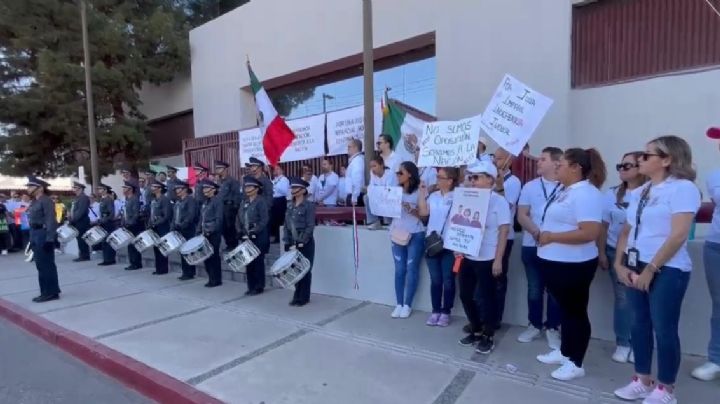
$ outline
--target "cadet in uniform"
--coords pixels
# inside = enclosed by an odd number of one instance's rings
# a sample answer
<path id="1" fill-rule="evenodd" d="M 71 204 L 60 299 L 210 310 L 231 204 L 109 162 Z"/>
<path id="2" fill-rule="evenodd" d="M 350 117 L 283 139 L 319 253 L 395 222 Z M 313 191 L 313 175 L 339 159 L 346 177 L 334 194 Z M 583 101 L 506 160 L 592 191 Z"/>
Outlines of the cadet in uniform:
<path id="1" fill-rule="evenodd" d="M 126 180 L 122 188 L 126 201 L 123 208 L 122 226 L 129 231 L 135 236 L 139 235 L 145 227 L 141 216 L 139 194 L 138 196 L 139 186 L 134 180 Z M 142 268 L 142 258 L 141 254 L 135 247 L 132 242 L 127 246 L 128 252 L 129 266 L 124 270 L 137 270 Z"/>
<path id="2" fill-rule="evenodd" d="M 86 242 L 83 240 L 82 236 L 90 227 L 90 220 L 88 214 L 90 206 L 90 199 L 85 193 L 85 185 L 74 181 L 72 189 L 76 196 L 72 202 L 69 217 L 69 224 L 75 228 L 78 232 L 78 237 L 76 237 L 79 254 L 78 258 L 72 260 L 75 262 L 90 261 L 90 249 Z"/>
<path id="3" fill-rule="evenodd" d="M 30 242 L 38 275 L 40 290 L 40 295 L 32 299 L 36 302 L 44 302 L 59 299 L 60 290 L 58 280 L 57 268 L 55 264 L 54 245 L 57 227 L 55 209 L 53 203 L 47 195 L 48 183 L 30 175 L 27 185 L 27 192 L 33 199 L 28 209 L 28 220 L 30 228 Z"/>
<path id="4" fill-rule="evenodd" d="M 178 169 L 175 167 L 167 166 L 167 172 L 168 178 L 165 184 L 167 188 L 168 192 L 168 197 L 173 204 L 177 201 L 177 196 L 175 192 L 175 188 L 180 181 L 177 177 L 177 173 Z"/>
<path id="5" fill-rule="evenodd" d="M 115 205 L 111 193 L 112 187 L 102 183 L 98 186 L 97 190 L 101 198 L 100 203 L 100 216 L 97 224 L 102 227 L 108 234 L 112 233 L 116 229 L 115 214 Z M 116 262 L 116 251 L 104 240 L 101 244 L 103 259 L 98 265 L 105 266 L 114 265 Z"/>
<path id="6" fill-rule="evenodd" d="M 315 205 L 307 199 L 307 188 L 310 184 L 301 178 L 292 178 L 290 183 L 292 199 L 288 205 L 285 218 L 284 231 L 284 240 L 285 250 L 296 249 L 305 257 L 309 260 L 312 268 L 315 250 L 313 233 L 315 224 Z M 309 302 L 311 287 L 311 271 L 308 271 L 304 277 L 295 285 L 295 292 L 291 301 L 289 304 L 295 306 L 303 306 Z"/>
<path id="7" fill-rule="evenodd" d="M 223 213 L 224 222 L 223 237 L 228 250 L 234 249 L 238 244 L 238 239 L 235 225 L 235 221 L 241 197 L 240 194 L 240 185 L 238 181 L 228 174 L 229 163 L 217 160 L 215 163 L 215 170 L 220 188 L 218 196 L 222 203 L 224 208 Z"/>
<path id="8" fill-rule="evenodd" d="M 150 223 L 149 228 L 156 232 L 160 238 L 169 233 L 173 217 L 173 213 L 171 203 L 169 199 L 165 194 L 167 189 L 165 185 L 156 180 L 149 185 L 153 193 L 153 199 L 151 203 L 150 214 Z M 157 246 L 153 247 L 155 259 L 155 271 L 151 274 L 158 275 L 167 274 L 169 271 L 168 262 L 168 258 L 163 255 Z"/>
<path id="9" fill-rule="evenodd" d="M 203 286 L 208 287 L 214 287 L 222 285 L 222 280 L 220 254 L 220 245 L 223 226 L 223 210 L 224 206 L 217 193 L 220 186 L 216 183 L 208 179 L 204 179 L 201 184 L 205 198 L 205 201 L 202 206 L 200 220 L 197 232 L 207 238 L 214 250 L 213 254 L 204 263 L 208 278 L 208 282 Z"/>
<path id="10" fill-rule="evenodd" d="M 243 240 L 249 240 L 253 242 L 260 251 L 260 255 L 247 265 L 246 270 L 248 288 L 246 295 L 252 296 L 260 294 L 264 291 L 265 283 L 265 256 L 269 249 L 269 233 L 268 229 L 269 215 L 269 210 L 265 199 L 262 194 L 264 190 L 260 181 L 252 176 L 246 176 L 244 179 L 244 196 L 237 217 L 236 227 L 238 233 Z"/>
<path id="11" fill-rule="evenodd" d="M 176 201 L 174 205 L 174 210 L 172 230 L 178 232 L 187 240 L 193 238 L 197 227 L 198 215 L 198 210 L 197 203 L 194 197 L 190 195 L 192 191 L 188 183 L 178 180 L 176 180 L 174 191 L 170 192 L 176 194 Z M 181 258 L 182 274 L 178 279 L 183 281 L 193 279 L 196 274 L 196 270 L 195 266 L 190 265 L 183 259 Z"/>
<path id="12" fill-rule="evenodd" d="M 193 197 L 197 203 L 199 209 L 205 201 L 205 197 L 203 193 L 202 181 L 207 178 L 209 169 L 204 164 L 197 162 L 199 163 L 195 163 L 193 168 L 195 172 L 196 176 L 196 181 L 194 189 Z"/>
<path id="13" fill-rule="evenodd" d="M 265 201 L 269 212 L 272 207 L 273 201 L 273 181 L 264 173 L 264 163 L 260 160 L 254 157 L 250 157 L 249 161 L 246 165 L 250 172 L 251 176 L 258 180 L 260 182 L 263 192 L 262 196 Z"/>
<path id="14" fill-rule="evenodd" d="M 154 196 L 150 185 L 156 181 L 155 177 L 156 173 L 155 171 L 149 169 L 143 172 L 145 179 L 145 186 L 143 192 L 142 191 L 143 197 L 140 201 L 141 205 L 142 218 L 146 225 L 149 224 L 150 218 L 150 207 Z"/>

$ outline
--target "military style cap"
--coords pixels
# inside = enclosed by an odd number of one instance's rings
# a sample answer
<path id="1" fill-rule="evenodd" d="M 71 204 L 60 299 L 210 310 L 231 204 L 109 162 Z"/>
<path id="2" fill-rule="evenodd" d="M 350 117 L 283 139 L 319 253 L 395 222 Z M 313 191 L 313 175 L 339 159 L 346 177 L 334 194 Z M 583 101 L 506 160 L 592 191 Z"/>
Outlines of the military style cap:
<path id="1" fill-rule="evenodd" d="M 259 159 L 255 157 L 250 157 L 249 162 L 244 165 L 247 167 L 256 166 L 260 166 L 260 167 L 264 166 L 264 163 Z"/>
<path id="2" fill-rule="evenodd" d="M 230 166 L 229 163 L 220 160 L 216 160 L 214 163 L 215 167 L 218 168 L 227 168 Z"/>
<path id="3" fill-rule="evenodd" d="M 243 187 L 252 186 L 259 188 L 263 187 L 262 186 L 262 183 L 256 178 L 252 176 L 245 176 L 243 179 Z"/>
<path id="4" fill-rule="evenodd" d="M 309 186 L 308 182 L 299 177 L 292 177 L 290 180 L 290 187 L 293 188 L 305 188 L 305 189 Z"/>
<path id="5" fill-rule="evenodd" d="M 50 184 L 43 180 L 35 176 L 28 176 L 28 182 L 25 186 L 34 186 L 39 187 L 46 188 L 50 186 Z"/>
<path id="6" fill-rule="evenodd" d="M 75 181 L 74 180 L 72 187 L 75 188 L 79 188 L 84 190 L 86 187 L 86 185 L 82 183 Z"/>

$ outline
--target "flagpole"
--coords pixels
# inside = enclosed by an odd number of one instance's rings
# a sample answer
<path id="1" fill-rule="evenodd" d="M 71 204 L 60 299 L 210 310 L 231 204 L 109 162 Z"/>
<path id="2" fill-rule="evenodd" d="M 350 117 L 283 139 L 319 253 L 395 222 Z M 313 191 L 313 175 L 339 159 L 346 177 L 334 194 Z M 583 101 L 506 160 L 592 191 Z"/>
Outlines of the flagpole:
<path id="1" fill-rule="evenodd" d="M 364 89 L 364 140 L 365 162 L 365 178 L 367 183 L 370 177 L 370 164 L 374 142 L 374 87 L 373 82 L 374 64 L 373 47 L 372 0 L 363 0 L 363 55 Z"/>

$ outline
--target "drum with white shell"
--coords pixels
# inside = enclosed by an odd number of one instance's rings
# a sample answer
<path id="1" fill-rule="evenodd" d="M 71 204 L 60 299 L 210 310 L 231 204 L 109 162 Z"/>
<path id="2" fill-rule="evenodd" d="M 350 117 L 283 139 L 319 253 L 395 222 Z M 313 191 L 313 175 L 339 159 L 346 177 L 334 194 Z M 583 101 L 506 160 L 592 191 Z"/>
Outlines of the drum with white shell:
<path id="1" fill-rule="evenodd" d="M 290 250 L 281 255 L 276 262 L 272 265 L 270 273 L 278 282 L 283 288 L 290 288 L 296 284 L 311 269 L 311 262 L 297 250 Z"/>
<path id="2" fill-rule="evenodd" d="M 190 265 L 196 265 L 202 263 L 214 253 L 214 250 L 208 239 L 201 235 L 186 241 L 180 248 L 180 253 L 185 261 Z"/>

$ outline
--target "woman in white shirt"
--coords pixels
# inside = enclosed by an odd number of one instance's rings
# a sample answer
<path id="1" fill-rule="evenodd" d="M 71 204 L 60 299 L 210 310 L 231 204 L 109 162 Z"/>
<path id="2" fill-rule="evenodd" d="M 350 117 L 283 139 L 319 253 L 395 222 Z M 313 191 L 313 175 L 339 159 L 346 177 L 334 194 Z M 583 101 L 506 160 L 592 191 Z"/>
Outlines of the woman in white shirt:
<path id="1" fill-rule="evenodd" d="M 639 173 L 638 162 L 644 152 L 635 151 L 625 154 L 616 166 L 621 181 L 620 185 L 610 188 L 605 194 L 603 217 L 604 230 L 600 237 L 599 250 L 599 264 L 600 268 L 609 272 L 614 292 L 614 331 L 616 338 L 616 349 L 612 357 L 615 362 L 624 363 L 629 361 L 632 352 L 630 343 L 632 320 L 632 308 L 627 297 L 628 287 L 618 280 L 617 273 L 613 265 L 616 257 L 617 242 L 621 231 L 626 221 L 626 210 L 629 205 L 630 198 L 633 190 L 641 186 L 647 181 L 647 177 Z"/>
<path id="2" fill-rule="evenodd" d="M 396 174 L 385 165 L 383 157 L 378 154 L 371 159 L 370 166 L 370 186 L 389 186 L 396 185 Z M 366 221 L 369 230 L 377 230 L 382 228 L 382 224 L 383 218 L 379 218 L 373 214 L 370 208 L 368 192 L 366 189 L 363 196 L 366 209 Z"/>
<path id="3" fill-rule="evenodd" d="M 561 309 L 561 345 L 559 350 L 555 349 L 548 353 L 537 357 L 541 363 L 562 365 L 550 375 L 557 380 L 571 380 L 586 375 L 582 366 L 591 335 L 591 326 L 587 312 L 590 285 L 598 265 L 598 248 L 596 242 L 602 231 L 603 198 L 599 190 L 606 178 L 606 166 L 596 149 L 567 149 L 558 164 L 558 179 L 562 187 L 553 199 L 546 203 L 541 219 L 541 232 L 538 239 L 538 254 L 540 266 L 549 291 Z"/>
<path id="4" fill-rule="evenodd" d="M 453 192 L 458 183 L 460 174 L 458 169 L 453 167 L 440 168 L 437 177 L 437 191 L 427 195 L 429 185 L 421 184 L 418 205 L 420 217 L 427 218 L 426 235 L 427 240 L 433 240 L 442 244 L 442 238 L 448 223 L 453 201 Z M 432 312 L 425 325 L 445 327 L 449 325 L 451 311 L 454 305 L 455 295 L 455 275 L 452 270 L 454 262 L 454 255 L 452 251 L 445 248 L 431 255 L 426 241 L 426 259 L 431 281 L 430 288 Z M 436 236 L 431 236 L 434 232 Z"/>
<path id="5" fill-rule="evenodd" d="M 460 299 L 467 317 L 470 323 L 470 333 L 458 342 L 462 345 L 469 345 L 476 344 L 476 353 L 488 354 L 494 349 L 494 336 L 499 314 L 496 293 L 499 279 L 503 273 L 502 259 L 507 243 L 508 234 L 512 220 L 509 204 L 504 197 L 492 191 L 490 196 L 483 237 L 478 255 L 465 255 L 462 262 L 459 275 Z M 468 166 L 466 170 L 472 187 L 493 190 L 497 176 L 497 170 L 492 162 L 481 161 Z"/>
<path id="6" fill-rule="evenodd" d="M 672 404 L 677 402 L 673 392 L 681 357 L 681 351 L 678 328 L 682 303 L 689 281 L 692 264 L 687 248 L 687 238 L 701 201 L 700 191 L 693 182 L 697 174 L 692 167 L 692 152 L 687 142 L 677 136 L 663 136 L 648 143 L 640 161 L 639 172 L 649 177 L 649 182 L 634 191 L 627 212 L 627 222 L 624 226 L 616 248 L 626 254 L 618 254 L 614 262 L 619 280 L 631 288 L 628 294 L 634 314 L 631 340 L 634 354 L 636 374 L 628 385 L 615 391 L 618 397 L 629 400 L 644 398 L 644 404 Z M 651 374 L 653 350 L 656 342 L 657 348 L 658 368 L 657 387 L 653 381 Z"/>
<path id="7" fill-rule="evenodd" d="M 418 210 L 419 180 L 418 170 L 414 163 L 408 161 L 401 163 L 396 173 L 398 185 L 403 188 L 401 218 L 393 218 L 390 228 L 392 251 L 395 267 L 395 288 L 397 305 L 391 314 L 392 318 L 405 318 L 410 317 L 412 304 L 417 287 L 420 263 L 424 249 L 424 243 L 425 229 L 421 221 Z"/>

